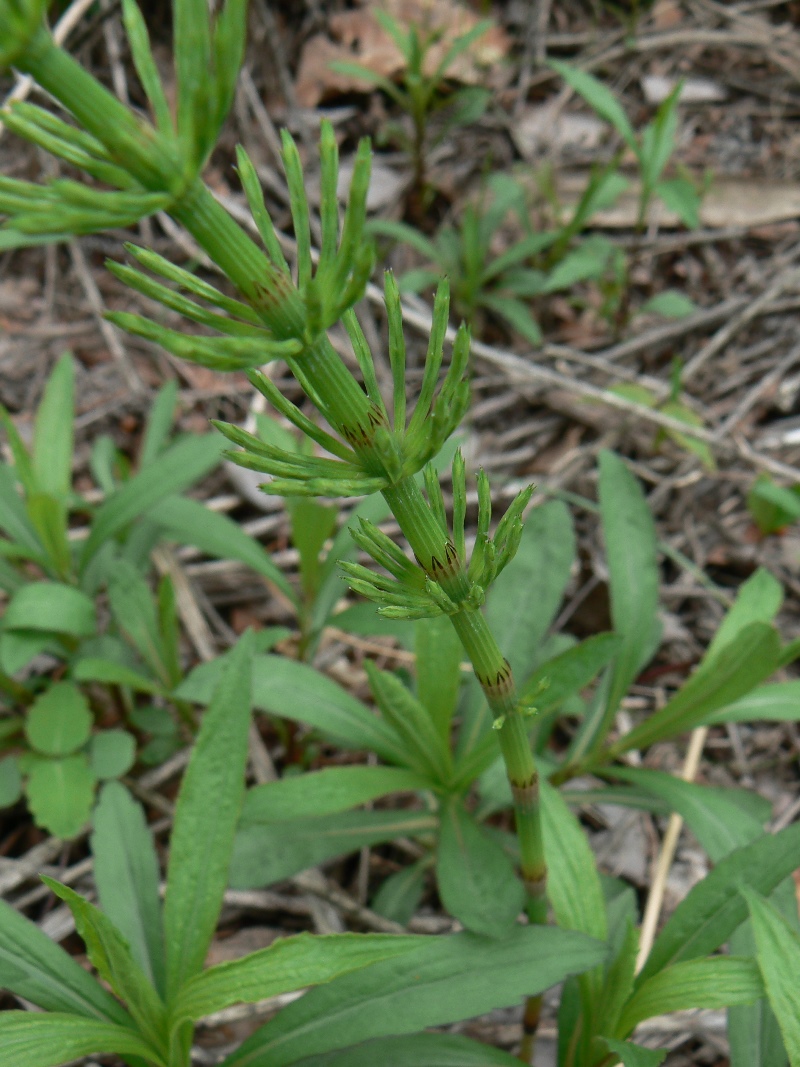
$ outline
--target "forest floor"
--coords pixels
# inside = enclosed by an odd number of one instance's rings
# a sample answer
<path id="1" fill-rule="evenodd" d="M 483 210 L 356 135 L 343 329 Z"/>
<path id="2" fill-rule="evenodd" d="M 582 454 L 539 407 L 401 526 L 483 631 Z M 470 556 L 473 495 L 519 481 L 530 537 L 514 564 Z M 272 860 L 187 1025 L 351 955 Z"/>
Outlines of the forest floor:
<path id="1" fill-rule="evenodd" d="M 673 168 L 706 185 L 698 227 L 689 232 L 666 214 L 637 233 L 635 197 L 626 197 L 590 223 L 625 253 L 630 269 L 625 314 L 608 315 L 599 286 L 585 282 L 536 303 L 544 340 L 537 348 L 488 318 L 476 330 L 472 407 L 463 434 L 470 463 L 487 469 L 502 499 L 533 479 L 539 501 L 563 493 L 573 506 L 580 555 L 558 625 L 578 638 L 610 628 L 605 557 L 596 514 L 581 504 L 597 500 L 597 452 L 611 448 L 625 455 L 645 488 L 665 553 L 660 577 L 664 639 L 655 662 L 632 689 L 628 710 L 655 705 L 696 664 L 741 583 L 763 565 L 787 591 L 778 624 L 786 641 L 800 637 L 800 526 L 762 534 L 746 502 L 756 479 L 800 486 L 800 2 L 657 0 L 631 30 L 609 6 L 582 0 L 480 2 L 470 10 L 496 19 L 482 59 L 479 51 L 462 76 L 492 88 L 492 100 L 480 120 L 450 132 L 431 153 L 429 177 L 435 192 L 426 227 L 457 221 L 478 196 L 488 169 L 517 176 L 541 221 L 570 206 L 593 166 L 613 158 L 619 140 L 542 60 L 553 57 L 591 71 L 616 93 L 637 130 L 650 119 L 666 88 L 685 78 Z M 180 382 L 180 429 L 204 430 L 210 417 L 243 422 L 253 399 L 248 380 L 180 362 L 102 321 L 101 307 L 133 309 L 139 300 L 104 269 L 105 257 L 121 258 L 120 234 L 111 233 L 0 256 L 0 399 L 23 428 L 32 418 L 50 368 L 65 347 L 77 358 L 76 488 L 90 490 L 89 448 L 101 433 L 133 457 L 154 392 L 169 377 Z M 387 57 L 370 8 L 433 10 L 447 24 L 457 0 L 407 3 L 254 0 L 245 69 L 231 116 L 208 170 L 209 183 L 236 215 L 247 209 L 233 170 L 233 147 L 241 142 L 256 162 L 278 230 L 289 231 L 288 197 L 277 153 L 280 126 L 296 134 L 312 178 L 320 115 L 332 118 L 345 162 L 363 134 L 377 139 L 372 208 L 377 216 L 401 219 L 410 178 L 406 156 L 380 137 L 396 114 L 387 96 L 332 73 L 326 64 L 338 56 L 381 68 Z M 282 929 L 370 929 L 366 890 L 377 861 L 366 852 L 357 863 L 340 863 L 226 905 L 215 958 L 264 946 Z M 773 827 L 785 826 L 800 814 L 800 730 L 795 723 L 715 726 L 707 738 L 696 780 L 754 789 L 773 804 Z M 0 892 L 80 954 L 68 917 L 35 877 L 41 869 L 79 886 L 92 884 L 85 836 L 64 845 L 35 828 L 23 805 L 0 814 Z M 248 625 L 292 625 L 282 602 L 240 564 L 212 562 L 185 548 L 175 554 L 198 612 L 186 630 L 186 661 L 198 662 L 204 641 L 221 650 Z M 588 810 L 585 822 L 603 869 L 630 882 L 645 901 L 665 822 L 650 813 Z M 243 471 L 225 468 L 202 485 L 202 498 L 259 537 L 294 581 L 298 566 L 281 500 L 260 495 Z M 89 5 L 68 38 L 67 47 L 100 77 L 137 100 L 117 4 Z M 669 1047 L 668 1067 L 728 1065 L 723 1012 L 696 1012 L 654 1020 L 639 1033 L 655 1047 Z M 364 697 L 363 660 L 375 643 L 332 629 L 323 640 L 317 664 Z M 709 868 L 709 860 L 685 830 L 666 881 L 665 916 Z M 181 263 L 202 262 L 202 254 L 163 216 L 142 223 L 134 239 Z M 183 762 L 180 755 L 162 767 L 133 774 L 153 812 L 168 813 Z M 47 177 L 54 164 L 5 132 L 0 140 L 0 172 L 17 177 Z M 217 1052 L 254 1028 L 252 1013 L 232 1013 L 201 1033 L 200 1063 L 216 1063 Z M 516 1009 L 468 1024 L 465 1032 L 512 1050 L 520 1038 Z M 676 367 L 680 369 L 680 400 L 698 416 L 686 439 L 671 437 L 658 406 L 674 395 Z M 423 358 L 430 294 L 407 299 L 411 364 Z M 665 289 L 681 291 L 697 306 L 682 318 L 664 319 L 636 309 Z M 167 3 L 143 3 L 160 59 L 167 61 L 170 31 Z M 373 288 L 359 310 L 369 337 L 386 334 L 378 292 Z M 679 773 L 684 743 L 655 746 L 647 765 Z M 410 928 L 441 931 L 453 926 L 430 896 Z M 265 720 L 261 736 L 278 768 L 286 754 L 280 738 Z M 621 385 L 636 386 L 654 398 L 650 412 L 627 404 Z M 398 271 L 420 263 L 397 248 L 389 256 Z M 496 255 L 515 237 L 509 221 L 496 235 Z M 378 645 L 383 664 L 397 663 L 392 642 Z M 547 1012 L 541 1030 L 544 1049 L 556 1031 Z M 634 177 L 628 156 L 620 168 Z"/>

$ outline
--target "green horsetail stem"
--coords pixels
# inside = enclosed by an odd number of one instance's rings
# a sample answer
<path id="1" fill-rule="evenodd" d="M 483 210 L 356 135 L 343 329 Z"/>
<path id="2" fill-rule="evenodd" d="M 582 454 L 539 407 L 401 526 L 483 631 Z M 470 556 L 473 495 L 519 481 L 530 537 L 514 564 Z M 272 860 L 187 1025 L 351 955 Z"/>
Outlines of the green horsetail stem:
<path id="1" fill-rule="evenodd" d="M 449 614 L 492 711 L 514 801 L 523 879 L 529 894 L 529 914 L 536 923 L 546 921 L 545 868 L 539 809 L 538 780 L 523 710 L 509 664 L 500 651 L 484 617 L 471 599 L 472 587 L 464 562 L 464 500 L 456 502 L 453 539 L 437 515 L 438 496 L 431 508 L 403 462 L 422 452 L 424 440 L 464 410 L 467 387 L 462 381 L 468 353 L 468 334 L 461 330 L 443 388 L 445 402 L 439 411 L 433 401 L 447 320 L 446 285 L 438 292 L 421 396 L 406 432 L 405 357 L 398 295 L 392 279 L 387 281 L 390 353 L 395 390 L 392 430 L 382 401 L 363 390 L 323 333 L 308 340 L 309 306 L 293 284 L 261 210 L 252 172 L 243 166 L 249 201 L 256 204 L 259 225 L 269 256 L 258 247 L 224 209 L 181 156 L 180 142 L 133 114 L 54 43 L 44 27 L 33 35 L 25 52 L 14 57 L 17 68 L 29 74 L 105 146 L 113 164 L 126 170 L 146 191 L 170 194 L 167 209 L 228 277 L 278 342 L 305 339 L 302 354 L 286 360 L 310 400 L 347 442 L 361 463 L 363 492 L 380 488 L 423 570 L 439 587 L 447 604 L 464 607 Z M 360 225 L 357 215 L 365 198 L 368 175 L 362 164 L 357 193 L 346 215 L 339 258 L 323 260 L 323 269 L 347 295 L 366 282 L 363 260 L 355 266 Z M 311 287 L 321 279 L 312 276 L 305 199 L 296 195 L 303 178 L 288 142 L 284 142 L 295 213 L 302 279 Z M 487 540 L 491 510 L 486 479 L 478 478 L 480 499 L 478 565 L 481 574 L 496 574 L 495 545 Z M 336 484 L 321 473 L 300 491 L 336 492 Z M 324 142 L 325 171 L 330 181 L 334 151 L 329 139 Z M 329 243 L 334 235 L 334 220 L 327 208 L 322 224 Z M 520 515 L 509 518 L 508 544 L 512 547 Z M 463 460 L 454 469 L 454 488 L 464 486 Z M 351 316 L 348 324 L 355 346 L 361 342 Z M 369 392 L 378 389 L 374 376 L 364 375 Z M 279 484 L 282 492 L 293 492 L 292 480 Z M 358 350 L 359 363 L 364 365 L 365 353 Z"/>

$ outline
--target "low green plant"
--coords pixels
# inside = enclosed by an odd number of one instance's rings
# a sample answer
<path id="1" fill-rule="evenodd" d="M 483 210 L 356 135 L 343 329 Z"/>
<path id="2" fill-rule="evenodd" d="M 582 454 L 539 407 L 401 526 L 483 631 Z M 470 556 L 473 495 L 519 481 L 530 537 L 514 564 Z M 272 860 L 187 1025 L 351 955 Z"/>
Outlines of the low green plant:
<path id="1" fill-rule="evenodd" d="M 701 663 L 678 693 L 620 737 L 613 730 L 619 704 L 660 641 L 653 520 L 624 461 L 607 453 L 601 458 L 600 487 L 616 646 L 567 749 L 541 782 L 529 734 L 536 724 L 482 605 L 521 545 L 528 490 L 518 496 L 492 534 L 488 479 L 479 477 L 480 518 L 475 546 L 466 548 L 466 474 L 455 460 L 453 517 L 449 521 L 433 460 L 468 407 L 469 332 L 459 330 L 445 377 L 439 384 L 449 307 L 447 284 L 439 285 L 420 393 L 408 417 L 400 295 L 390 275 L 385 281 L 393 396 L 382 396 L 373 359 L 352 308 L 363 292 L 373 262 L 364 237 L 370 150 L 360 147 L 347 210 L 339 227 L 336 144 L 331 126 L 321 128 L 321 254 L 314 270 L 307 203 L 297 148 L 285 135 L 284 157 L 298 249 L 297 281 L 287 267 L 247 156 L 239 154 L 240 171 L 264 251 L 237 226 L 199 178 L 232 98 L 245 27 L 243 0 L 230 0 L 212 19 L 204 0 L 175 0 L 177 108 L 173 118 L 151 54 L 142 16 L 132 0 L 122 4 L 134 58 L 156 125 L 130 112 L 56 45 L 42 24 L 38 0 L 0 0 L 0 57 L 32 76 L 73 115 L 77 128 L 27 104 L 8 113 L 8 126 L 103 181 L 103 191 L 71 182 L 40 186 L 7 178 L 0 183 L 0 208 L 8 214 L 8 243 L 88 231 L 164 209 L 186 228 L 238 289 L 236 301 L 144 249 L 130 250 L 140 268 L 114 267 L 130 285 L 216 333 L 187 336 L 141 316 L 114 314 L 113 321 L 178 355 L 222 370 L 256 366 L 283 357 L 331 433 L 280 396 L 262 373 L 250 376 L 279 412 L 334 459 L 296 453 L 224 425 L 236 462 L 269 475 L 271 492 L 299 497 L 383 495 L 414 555 L 413 560 L 375 526 L 362 525 L 355 538 L 381 570 L 350 564 L 347 578 L 390 618 L 449 621 L 474 670 L 476 703 L 470 742 L 481 753 L 497 746 L 513 807 L 527 924 L 509 922 L 514 882 L 503 892 L 505 937 L 470 933 L 435 939 L 313 990 L 262 1027 L 223 1062 L 253 1067 L 394 1061 L 407 1065 L 470 1061 L 446 1036 L 418 1032 L 531 996 L 525 1018 L 534 1033 L 541 990 L 563 980 L 559 1032 L 561 1067 L 608 1067 L 616 1056 L 629 1066 L 664 1059 L 628 1041 L 641 1019 L 687 1007 L 731 1007 L 747 1047 L 785 1047 L 794 1067 L 797 996 L 786 972 L 797 945 L 775 945 L 778 919 L 754 894 L 777 894 L 783 905 L 800 855 L 800 825 L 766 835 L 758 811 L 708 824 L 717 864 L 677 908 L 636 976 L 637 935 L 625 893 L 606 897 L 585 834 L 553 786 L 587 773 L 640 784 L 620 757 L 723 715 L 796 717 L 796 692 L 762 684 L 799 654 L 797 642 L 784 648 L 772 621 L 780 604 L 780 587 L 762 572 L 743 588 Z M 53 977 L 60 972 L 23 919 L 5 910 L 4 984 L 49 1011 L 0 1015 L 0 1037 L 20 1067 L 47 1067 L 71 1056 L 114 1050 L 161 1067 L 188 1067 L 193 1021 L 207 1011 L 316 980 L 306 972 L 285 984 L 267 984 L 257 962 L 199 973 L 219 912 L 243 791 L 249 712 L 246 639 L 236 650 L 210 707 L 178 803 L 163 917 L 165 976 L 161 1000 L 105 920 L 65 890 L 102 976 L 115 984 L 131 1013 L 82 984 L 77 1003 Z M 388 677 L 374 674 L 383 717 L 319 701 L 311 712 L 334 738 L 356 721 L 361 747 L 371 727 L 377 753 L 397 738 L 420 772 L 443 771 L 448 748 L 421 737 L 436 728 Z M 448 849 L 468 859 L 460 831 L 472 842 L 487 835 L 447 799 Z M 362 380 L 349 373 L 325 332 L 341 319 L 348 331 Z M 684 790 L 649 774 L 645 787 L 680 810 Z M 152 928 L 128 902 L 118 910 L 122 925 Z M 472 1062 L 508 1062 L 508 1057 L 479 1049 Z M 749 889 L 754 929 L 742 931 Z M 519 581 L 515 594 L 536 603 L 529 588 Z M 730 957 L 716 954 L 729 939 L 738 947 Z M 547 927 L 548 903 L 559 925 Z M 64 1019 L 64 1006 L 85 1017 Z M 406 947 L 391 940 L 381 953 Z"/>
<path id="2" fill-rule="evenodd" d="M 588 72 L 551 59 L 548 65 L 564 78 L 567 84 L 585 100 L 598 116 L 608 122 L 619 135 L 635 159 L 640 184 L 636 228 L 642 232 L 647 224 L 652 203 L 657 198 L 687 226 L 693 229 L 699 225 L 699 210 L 700 198 L 695 185 L 685 174 L 665 179 L 664 173 L 675 151 L 678 122 L 678 107 L 682 86 L 680 82 L 658 106 L 654 118 L 637 133 L 619 102 L 609 88 Z"/>
<path id="3" fill-rule="evenodd" d="M 612 387 L 610 391 L 617 395 L 694 427 L 704 427 L 704 420 L 681 396 L 682 390 L 681 378 L 682 366 L 681 360 L 673 360 L 670 392 L 666 399 L 660 400 L 656 393 L 646 386 L 633 382 L 620 383 Z M 685 450 L 697 456 L 707 471 L 716 471 L 716 463 L 712 450 L 706 442 L 671 428 L 659 428 L 654 441 L 654 447 L 658 448 L 665 439 L 670 439 Z"/>
<path id="4" fill-rule="evenodd" d="M 523 192 L 516 180 L 496 173 L 487 180 L 485 192 L 477 204 L 468 204 L 457 228 L 445 224 L 432 239 L 406 223 L 387 220 L 373 220 L 369 227 L 373 233 L 406 243 L 435 267 L 411 269 L 397 279 L 401 292 L 418 292 L 435 286 L 443 274 L 449 278 L 452 305 L 456 316 L 481 333 L 487 315 L 497 319 L 533 344 L 541 343 L 541 332 L 530 311 L 529 300 L 543 291 L 545 279 L 542 271 L 531 267 L 533 259 L 556 240 L 555 234 L 533 234 Z M 493 256 L 492 245 L 510 212 L 523 235 L 504 252 Z"/>
<path id="5" fill-rule="evenodd" d="M 410 132 L 402 122 L 391 122 L 383 129 L 382 138 L 396 142 L 408 154 L 412 169 L 412 179 L 408 199 L 408 214 L 417 225 L 423 224 L 433 195 L 428 181 L 428 155 L 454 128 L 475 122 L 482 116 L 491 97 L 491 91 L 478 86 L 465 87 L 452 91 L 448 84 L 448 72 L 457 58 L 491 27 L 491 20 L 484 20 L 453 40 L 435 64 L 430 51 L 443 40 L 445 29 L 428 30 L 413 23 L 406 29 L 385 11 L 374 9 L 374 16 L 396 44 L 404 60 L 402 79 L 399 83 L 358 63 L 338 62 L 332 64 L 333 69 L 359 79 L 385 92 L 410 121 Z"/>
<path id="6" fill-rule="evenodd" d="M 762 472 L 756 478 L 747 494 L 746 502 L 748 510 L 760 532 L 765 535 L 779 533 L 800 518 L 800 487 L 792 486 L 788 488 L 780 486 L 767 474 Z"/>
<path id="7" fill-rule="evenodd" d="M 176 540 L 244 561 L 271 582 L 294 596 L 293 589 L 262 547 L 230 520 L 179 493 L 219 464 L 223 441 L 216 434 L 171 437 L 177 393 L 174 383 L 164 387 L 153 403 L 135 466 L 104 436 L 94 442 L 90 466 L 103 496 L 98 505 L 73 491 L 74 364 L 67 354 L 56 363 L 38 408 L 30 447 L 25 444 L 7 412 L 0 410 L 13 462 L 0 464 L 0 586 L 8 597 L 0 623 L 0 779 L 0 808 L 15 803 L 24 793 L 38 824 L 60 837 L 72 837 L 86 823 L 98 782 L 127 773 L 137 750 L 131 727 L 152 736 L 138 754 L 146 763 L 164 760 L 190 737 L 195 727 L 191 709 L 171 695 L 183 677 L 174 591 L 168 576 L 160 581 L 155 596 L 147 579 L 152 549 L 166 541 Z M 122 728 L 97 728 L 109 712 L 116 719 L 122 710 Z M 70 535 L 76 521 L 84 523 L 81 539 Z M 109 625 L 100 622 L 106 598 L 110 612 Z M 151 702 L 141 707 L 137 694 Z M 54 685 L 54 671 L 64 676 Z"/>

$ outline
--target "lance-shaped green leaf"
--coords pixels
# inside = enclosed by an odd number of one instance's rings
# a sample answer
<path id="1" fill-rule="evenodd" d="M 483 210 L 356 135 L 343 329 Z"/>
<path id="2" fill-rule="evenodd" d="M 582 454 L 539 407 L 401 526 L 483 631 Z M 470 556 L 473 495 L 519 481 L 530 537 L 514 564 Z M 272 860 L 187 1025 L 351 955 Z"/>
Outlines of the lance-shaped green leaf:
<path id="1" fill-rule="evenodd" d="M 159 867 L 153 841 L 140 806 L 119 782 L 110 782 L 103 787 L 93 818 L 92 851 L 95 857 L 94 870 L 98 893 L 103 912 L 113 921 L 129 944 L 133 957 L 156 989 L 163 994 L 165 973 L 161 905 L 159 897 Z"/>
<path id="2" fill-rule="evenodd" d="M 118 1024 L 124 1027 L 132 1026 L 131 1018 L 118 1002 L 67 953 L 42 932 L 39 928 L 4 901 L 0 901 L 0 983 L 6 989 L 48 1011 L 67 1013 L 71 1016 Z M 9 1013 L 2 1012 L 0 1019 L 4 1019 Z"/>
<path id="3" fill-rule="evenodd" d="M 729 854 L 700 882 L 691 890 L 672 915 L 657 938 L 638 980 L 639 984 L 669 965 L 716 951 L 747 917 L 747 907 L 740 891 L 743 885 L 764 894 L 771 893 L 800 863 L 800 822 L 774 834 L 765 834 L 756 841 Z"/>
<path id="4" fill-rule="evenodd" d="M 692 728 L 717 709 L 732 703 L 764 681 L 778 668 L 781 652 L 779 635 L 771 625 L 763 622 L 754 622 L 745 626 L 715 654 L 707 656 L 674 697 L 663 707 L 637 726 L 612 747 L 615 754 L 648 746 L 656 741 L 679 734 Z"/>
<path id="5" fill-rule="evenodd" d="M 623 1010 L 617 1029 L 618 1036 L 628 1036 L 641 1021 L 654 1016 L 694 1008 L 719 1008 L 752 1003 L 763 995 L 764 988 L 756 961 L 748 958 L 725 956 L 717 956 L 682 961 L 660 970 L 641 983 Z"/>
<path id="6" fill-rule="evenodd" d="M 800 995 L 797 978 L 800 973 L 800 937 L 776 908 L 756 892 L 741 888 L 749 909 L 756 945 L 758 964 L 770 1004 L 776 1016 L 784 1041 L 791 1067 L 800 1064 Z"/>
<path id="7" fill-rule="evenodd" d="M 508 939 L 496 941 L 469 934 L 427 940 L 420 948 L 318 988 L 283 1010 L 279 1015 L 242 1044 L 226 1061 L 226 1067 L 287 1067 L 303 1057 L 319 1054 L 385 1035 L 402 1035 L 483 1013 L 498 1007 L 514 1003 L 603 960 L 605 947 L 580 934 L 538 926 L 516 928 Z"/>
<path id="8" fill-rule="evenodd" d="M 233 837 L 243 798 L 252 695 L 251 688 L 252 636 L 248 633 L 242 637 L 230 655 L 203 720 L 194 750 L 182 783 L 174 820 L 164 910 L 164 933 L 166 948 L 166 985 L 168 1002 L 173 1001 L 183 984 L 201 969 L 219 916 L 233 844 Z"/>
<path id="9" fill-rule="evenodd" d="M 442 803 L 437 854 L 437 883 L 442 902 L 448 911 L 472 931 L 496 938 L 506 937 L 512 929 L 524 905 L 525 891 L 515 873 L 513 864 L 500 844 L 485 831 L 465 809 L 461 797 L 448 797 Z"/>
<path id="10" fill-rule="evenodd" d="M 14 1067 L 50 1067 L 93 1054 L 113 1054 L 137 1056 L 157 1067 L 167 1067 L 166 1060 L 142 1037 L 134 1030 L 124 1026 L 92 1021 L 61 1013 L 41 1013 L 17 1011 L 5 1011 L 0 1014 L 0 1046 Z"/>
<path id="11" fill-rule="evenodd" d="M 560 74 L 573 90 L 580 94 L 593 110 L 612 125 L 623 138 L 630 149 L 638 156 L 640 152 L 638 140 L 626 115 L 613 93 L 599 80 L 587 72 L 558 61 L 552 60 L 547 64 Z"/>
<path id="12" fill-rule="evenodd" d="M 375 751 L 381 758 L 393 763 L 403 762 L 404 747 L 395 730 L 376 716 L 369 708 L 326 676 L 304 664 L 278 656 L 256 656 L 253 668 L 253 701 L 256 708 L 309 725 L 346 748 Z M 208 704 L 223 668 L 220 660 L 216 660 L 195 669 L 176 691 L 177 698 Z"/>
<path id="13" fill-rule="evenodd" d="M 183 437 L 172 445 L 151 464 L 139 472 L 103 503 L 95 514 L 89 537 L 84 546 L 81 558 L 82 568 L 86 567 L 99 548 L 160 500 L 184 489 L 213 469 L 219 461 L 224 442 L 217 433 Z"/>
<path id="14" fill-rule="evenodd" d="M 190 544 L 210 555 L 226 559 L 236 559 L 243 563 L 275 585 L 292 603 L 296 603 L 297 597 L 294 588 L 260 543 L 245 533 L 240 525 L 224 515 L 213 511 L 198 501 L 182 496 L 169 496 L 155 504 L 148 512 L 148 518 L 158 524 L 167 535 L 173 537 L 182 544 Z"/>
<path id="15" fill-rule="evenodd" d="M 30 582 L 16 591 L 9 602 L 4 615 L 4 628 L 9 631 L 14 629 L 44 631 L 66 634 L 75 637 L 88 637 L 94 634 L 97 627 L 94 602 L 81 591 L 66 584 L 51 582 Z"/>
<path id="16" fill-rule="evenodd" d="M 300 775 L 293 775 L 254 787 L 246 793 L 239 826 L 257 823 L 268 823 L 308 816 L 320 816 L 343 811 L 393 793 L 412 792 L 431 789 L 431 782 L 423 776 L 401 768 L 374 766 L 354 766 L 350 767 L 332 767 Z"/>
<path id="17" fill-rule="evenodd" d="M 624 1067 L 659 1067 L 666 1057 L 667 1051 L 653 1050 L 627 1042 L 604 1038 L 600 1039 L 609 1051 L 617 1056 Z"/>
<path id="18" fill-rule="evenodd" d="M 376 1039 L 357 1046 L 304 1059 L 296 1063 L 294 1067 L 372 1067 L 379 1063 L 383 1067 L 518 1067 L 520 1060 L 501 1050 L 456 1034 L 422 1033 L 408 1036 Z"/>
<path id="19" fill-rule="evenodd" d="M 239 959 L 217 965 L 192 978 L 182 990 L 174 1009 L 174 1017 L 196 1020 L 237 1003 L 253 1003 L 282 993 L 322 984 L 340 976 L 384 960 L 403 955 L 420 946 L 422 937 L 368 934 L 342 934 L 330 936 L 314 936 L 307 933 L 279 939 L 267 948 Z"/>
<path id="20" fill-rule="evenodd" d="M 365 664 L 372 693 L 384 717 L 403 740 L 409 766 L 440 784 L 448 783 L 452 772 L 452 760 L 449 742 L 437 729 L 428 711 L 413 695 L 398 677 L 392 673 L 378 670 L 368 659 Z"/>
<path id="21" fill-rule="evenodd" d="M 68 887 L 43 875 L 42 880 L 69 908 L 73 915 L 78 933 L 85 943 L 90 960 L 100 975 L 125 1002 L 141 1033 L 156 1049 L 163 1050 L 167 1042 L 167 1015 L 165 1005 L 132 955 L 129 946 L 110 919 L 98 909 Z"/>
<path id="22" fill-rule="evenodd" d="M 657 614 L 658 602 L 658 572 L 655 529 L 652 516 L 639 484 L 622 459 L 609 451 L 600 454 L 599 498 L 609 570 L 611 612 L 615 630 L 623 642 L 613 665 L 605 705 L 597 715 L 587 718 L 573 752 L 577 754 L 602 742 L 612 723 L 620 701 L 639 671 L 650 658 L 658 645 L 661 629 Z"/>
<path id="23" fill-rule="evenodd" d="M 426 836 L 437 830 L 438 820 L 434 815 L 418 811 L 394 810 L 347 811 L 321 816 L 312 816 L 269 823 L 251 823 L 240 828 L 236 835 L 230 867 L 230 884 L 235 888 L 253 888 L 272 884 L 338 856 L 353 852 L 365 847 L 403 837 Z"/>
<path id="24" fill-rule="evenodd" d="M 71 356 L 66 354 L 57 361 L 50 375 L 36 414 L 32 459 L 37 484 L 40 490 L 57 498 L 65 498 L 71 492 L 72 476 L 74 400 L 74 369 Z"/>
<path id="25" fill-rule="evenodd" d="M 746 695 L 735 701 L 704 716 L 701 724 L 712 724 L 728 722 L 747 722 L 755 720 L 795 721 L 800 719 L 800 681 L 774 683 L 756 687 Z"/>

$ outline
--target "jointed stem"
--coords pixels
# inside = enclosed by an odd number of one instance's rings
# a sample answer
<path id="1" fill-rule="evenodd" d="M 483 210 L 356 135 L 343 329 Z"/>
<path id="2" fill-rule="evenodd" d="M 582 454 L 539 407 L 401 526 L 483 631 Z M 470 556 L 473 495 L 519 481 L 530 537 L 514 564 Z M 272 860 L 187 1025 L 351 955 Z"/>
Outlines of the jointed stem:
<path id="1" fill-rule="evenodd" d="M 310 400 L 324 410 L 325 417 L 347 440 L 370 472 L 388 476 L 393 483 L 382 492 L 421 566 L 455 604 L 465 605 L 450 617 L 473 667 L 497 726 L 499 741 L 513 795 L 523 880 L 529 897 L 528 910 L 532 922 L 546 922 L 546 874 L 539 806 L 539 783 L 523 712 L 511 670 L 480 611 L 467 603 L 470 587 L 464 564 L 448 534 L 443 530 L 413 478 L 396 479 L 400 463 L 399 442 L 380 422 L 376 409 L 323 334 L 309 342 L 302 354 L 289 364 Z M 149 190 L 168 192 L 174 198 L 168 210 L 225 273 L 279 339 L 303 337 L 306 324 L 304 302 L 286 274 L 269 259 L 215 199 L 205 185 L 179 161 L 173 145 L 147 123 L 138 119 L 41 31 L 20 66 L 75 115 L 83 126 L 104 144 L 112 157 Z M 525 1024 L 534 1032 L 538 1015 L 538 999 L 529 1001 Z M 374 446 L 376 430 L 383 432 L 381 450 Z"/>

